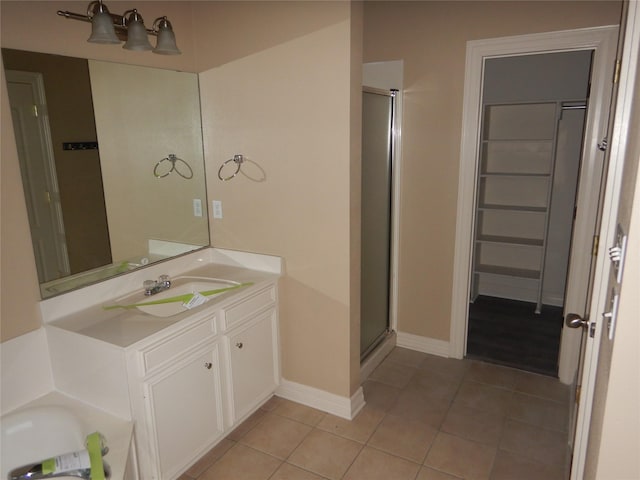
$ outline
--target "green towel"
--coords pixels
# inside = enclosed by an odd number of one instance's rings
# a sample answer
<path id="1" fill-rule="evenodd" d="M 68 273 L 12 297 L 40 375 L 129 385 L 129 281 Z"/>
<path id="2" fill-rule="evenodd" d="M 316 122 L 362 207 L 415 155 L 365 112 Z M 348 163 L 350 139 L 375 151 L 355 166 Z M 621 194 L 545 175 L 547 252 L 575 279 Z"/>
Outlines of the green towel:
<path id="1" fill-rule="evenodd" d="M 126 305 L 113 305 L 103 306 L 103 309 L 107 310 L 118 309 L 116 308 L 130 309 L 143 306 L 155 305 L 182 302 L 180 303 L 188 302 L 194 295 L 194 293 L 187 293 L 189 294 L 180 295 L 158 300 Z M 253 281 L 252 282 L 244 283 L 230 287 L 197 292 L 201 295 L 208 296 L 248 286 L 253 285 Z"/>
<path id="2" fill-rule="evenodd" d="M 87 436 L 86 441 L 86 445 L 90 460 L 91 467 L 90 468 L 91 480 L 105 480 L 104 467 L 102 454 L 103 442 L 102 436 L 99 432 L 95 432 Z"/>

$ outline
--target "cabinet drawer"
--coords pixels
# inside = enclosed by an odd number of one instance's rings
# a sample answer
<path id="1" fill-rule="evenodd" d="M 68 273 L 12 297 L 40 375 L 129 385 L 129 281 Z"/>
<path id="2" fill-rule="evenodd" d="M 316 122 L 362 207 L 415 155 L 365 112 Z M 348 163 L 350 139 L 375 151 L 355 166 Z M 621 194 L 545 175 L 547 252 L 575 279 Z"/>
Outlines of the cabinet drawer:
<path id="1" fill-rule="evenodd" d="M 260 291 L 245 299 L 240 302 L 225 309 L 223 320 L 223 329 L 228 330 L 266 307 L 272 306 L 276 300 L 276 290 L 274 285 Z"/>
<path id="2" fill-rule="evenodd" d="M 174 357 L 186 351 L 198 343 L 216 336 L 216 315 L 210 315 L 179 334 L 160 341 L 141 352 L 142 360 L 142 374 L 145 375 Z"/>

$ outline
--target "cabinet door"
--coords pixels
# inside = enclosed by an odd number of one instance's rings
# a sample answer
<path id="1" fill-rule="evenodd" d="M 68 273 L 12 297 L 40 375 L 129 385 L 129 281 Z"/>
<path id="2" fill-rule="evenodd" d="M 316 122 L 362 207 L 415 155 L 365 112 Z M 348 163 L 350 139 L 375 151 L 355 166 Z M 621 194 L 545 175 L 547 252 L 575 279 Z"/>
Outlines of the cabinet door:
<path id="1" fill-rule="evenodd" d="M 227 336 L 228 347 L 230 351 L 230 371 L 232 390 L 231 394 L 232 400 L 234 422 L 240 419 L 255 407 L 274 391 L 278 383 L 278 370 L 276 318 L 276 310 L 272 309 L 258 316 L 253 320 L 234 331 Z"/>
<path id="2" fill-rule="evenodd" d="M 221 394 L 219 354 L 218 346 L 214 345 L 181 361 L 171 368 L 145 383 L 145 387 L 148 416 L 153 433 L 148 437 L 155 438 L 156 456 L 156 465 L 160 472 L 158 478 L 164 479 L 173 478 L 183 469 L 192 463 L 204 453 L 222 436 L 224 428 Z"/>

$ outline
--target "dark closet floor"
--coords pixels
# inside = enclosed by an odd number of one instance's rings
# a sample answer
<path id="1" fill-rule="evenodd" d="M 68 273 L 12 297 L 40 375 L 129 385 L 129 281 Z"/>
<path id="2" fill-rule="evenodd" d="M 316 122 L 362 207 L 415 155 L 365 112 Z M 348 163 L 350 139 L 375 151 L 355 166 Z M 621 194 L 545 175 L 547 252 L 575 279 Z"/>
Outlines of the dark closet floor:
<path id="1" fill-rule="evenodd" d="M 556 377 L 560 340 L 563 318 L 561 307 L 543 306 L 541 314 L 535 314 L 535 304 L 527 302 L 484 296 L 480 296 L 470 305 L 467 344 L 467 356 L 498 364 Z"/>

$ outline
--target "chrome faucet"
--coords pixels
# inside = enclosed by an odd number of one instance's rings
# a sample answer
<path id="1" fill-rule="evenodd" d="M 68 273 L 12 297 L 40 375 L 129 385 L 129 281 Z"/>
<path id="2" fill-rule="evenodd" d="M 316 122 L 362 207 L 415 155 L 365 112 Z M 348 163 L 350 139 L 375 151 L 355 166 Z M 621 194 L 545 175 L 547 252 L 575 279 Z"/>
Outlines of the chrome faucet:
<path id="1" fill-rule="evenodd" d="M 171 283 L 169 275 L 160 275 L 158 280 L 145 280 L 143 283 L 144 293 L 147 297 L 158 293 L 165 290 L 170 289 Z"/>

